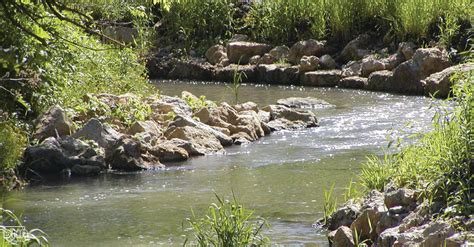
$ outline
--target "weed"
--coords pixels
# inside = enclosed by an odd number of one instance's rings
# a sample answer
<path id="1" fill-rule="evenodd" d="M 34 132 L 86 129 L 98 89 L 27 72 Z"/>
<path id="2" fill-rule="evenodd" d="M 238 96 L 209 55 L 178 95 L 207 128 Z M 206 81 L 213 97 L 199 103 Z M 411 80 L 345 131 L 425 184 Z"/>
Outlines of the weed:
<path id="1" fill-rule="evenodd" d="M 35 245 L 42 246 L 49 246 L 49 243 L 44 232 L 38 229 L 28 230 L 23 226 L 20 219 L 12 212 L 6 209 L 0 208 L 0 220 L 2 223 L 0 226 L 0 246 L 8 247 L 19 246 L 23 247 Z M 11 222 L 7 225 L 4 225 L 5 222 Z"/>

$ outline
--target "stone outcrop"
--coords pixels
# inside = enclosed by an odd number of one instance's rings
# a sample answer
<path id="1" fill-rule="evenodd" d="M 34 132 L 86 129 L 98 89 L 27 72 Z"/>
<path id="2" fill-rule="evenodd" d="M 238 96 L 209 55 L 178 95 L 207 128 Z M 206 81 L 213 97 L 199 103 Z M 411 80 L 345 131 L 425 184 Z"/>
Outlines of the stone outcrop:
<path id="1" fill-rule="evenodd" d="M 212 77 L 214 72 L 214 68 L 209 64 L 201 61 L 195 60 L 191 60 L 189 61 L 177 61 L 172 69 L 168 74 L 168 78 L 173 79 L 190 79 L 203 80 L 207 80 Z"/>
<path id="2" fill-rule="evenodd" d="M 256 55 L 260 55 L 261 56 L 271 50 L 271 46 L 266 44 L 253 42 L 230 42 L 227 46 L 227 55 L 230 62 L 233 63 L 248 64 L 250 58 Z"/>
<path id="3" fill-rule="evenodd" d="M 298 64 L 300 60 L 303 56 L 316 56 L 318 57 L 325 54 L 327 51 L 326 42 L 324 41 L 319 41 L 311 39 L 310 40 L 300 41 L 294 44 L 290 49 L 288 59 L 291 63 L 296 64 Z"/>
<path id="4" fill-rule="evenodd" d="M 309 72 L 304 73 L 301 77 L 301 85 L 306 86 L 327 87 L 333 87 L 337 85 L 338 83 L 342 78 L 342 72 L 339 70 L 323 70 L 319 71 L 315 71 Z"/>
<path id="5" fill-rule="evenodd" d="M 113 145 L 106 149 L 106 162 L 110 165 L 112 169 L 116 170 L 125 171 L 135 171 L 142 170 L 159 169 L 164 167 L 159 161 L 158 157 L 151 154 L 149 147 L 136 140 L 126 137 L 124 137 L 119 140 Z"/>
<path id="6" fill-rule="evenodd" d="M 93 175 L 107 168 L 105 164 L 104 159 L 96 150 L 86 143 L 68 136 L 69 137 L 59 138 L 49 137 L 39 144 L 34 146 L 28 147 L 25 151 L 24 158 L 24 162 L 21 168 L 28 176 L 45 175 L 57 175 L 66 170 L 70 174 L 73 167 L 72 174 L 80 176 L 87 175 Z"/>
<path id="7" fill-rule="evenodd" d="M 49 137 L 62 137 L 70 134 L 74 129 L 72 121 L 68 118 L 65 112 L 61 107 L 57 106 L 53 106 L 43 114 L 39 118 L 36 124 L 34 136 L 36 139 L 43 140 Z"/>
<path id="8" fill-rule="evenodd" d="M 338 84 L 338 86 L 342 88 L 346 88 L 361 89 L 367 87 L 368 81 L 368 79 L 363 77 L 355 76 L 350 76 L 352 77 L 347 77 L 340 80 Z"/>
<path id="9" fill-rule="evenodd" d="M 102 123 L 97 119 L 93 118 L 86 123 L 83 128 L 82 128 L 72 135 L 75 138 L 86 140 L 90 140 L 94 141 L 101 147 L 106 149 L 110 147 L 122 137 L 122 134 L 118 132 L 108 125 Z"/>
<path id="10" fill-rule="evenodd" d="M 273 65 L 266 65 L 262 64 L 257 66 L 256 70 L 257 72 L 257 81 L 269 84 L 284 85 L 289 85 L 293 83 L 297 83 L 298 81 L 299 71 L 298 67 L 294 66 L 288 67 L 289 66 L 271 64 Z"/>

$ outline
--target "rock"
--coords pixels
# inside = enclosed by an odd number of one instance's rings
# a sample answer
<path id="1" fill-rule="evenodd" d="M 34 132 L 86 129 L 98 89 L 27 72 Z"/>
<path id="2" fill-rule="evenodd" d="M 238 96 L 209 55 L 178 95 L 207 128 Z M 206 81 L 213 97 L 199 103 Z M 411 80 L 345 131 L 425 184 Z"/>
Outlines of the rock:
<path id="1" fill-rule="evenodd" d="M 286 46 L 277 46 L 269 51 L 269 53 L 275 60 L 276 61 L 280 61 L 287 60 L 289 55 L 290 49 Z"/>
<path id="2" fill-rule="evenodd" d="M 137 121 L 130 127 L 127 133 L 130 135 L 134 135 L 138 133 L 142 133 L 145 132 L 149 133 L 155 136 L 159 136 L 161 135 L 161 131 L 159 127 L 156 122 L 152 121 Z"/>
<path id="3" fill-rule="evenodd" d="M 326 223 L 326 226 L 328 230 L 335 230 L 342 226 L 350 226 L 360 213 L 361 206 L 362 205 L 350 202 L 348 203 L 342 207 L 338 208 L 328 219 Z"/>
<path id="4" fill-rule="evenodd" d="M 261 57 L 260 55 L 254 55 L 256 56 L 252 56 L 249 60 L 249 64 L 252 65 L 258 65 L 260 61 Z"/>
<path id="5" fill-rule="evenodd" d="M 292 108 L 321 108 L 326 107 L 331 105 L 327 102 L 313 97 L 292 97 L 284 99 L 279 99 L 277 102 L 278 105 L 281 105 Z"/>
<path id="6" fill-rule="evenodd" d="M 370 45 L 371 40 L 370 36 L 366 34 L 361 34 L 363 35 L 360 35 L 355 39 L 349 42 L 343 49 L 340 56 L 340 59 L 346 62 L 353 60 L 359 60 L 370 53 L 370 51 L 366 48 Z"/>
<path id="7" fill-rule="evenodd" d="M 306 86 L 327 87 L 331 87 L 336 86 L 342 77 L 341 72 L 340 70 L 325 70 L 323 71 L 319 71 L 307 72 L 302 75 L 301 81 L 301 85 Z"/>
<path id="8" fill-rule="evenodd" d="M 184 127 L 188 126 L 190 127 L 194 127 L 200 130 L 200 132 L 205 133 L 204 136 L 208 135 L 206 134 L 212 135 L 218 139 L 222 146 L 229 146 L 233 144 L 233 140 L 228 136 L 221 132 L 205 124 L 195 120 L 189 117 L 179 115 L 175 117 L 174 121 L 169 124 L 170 128 L 171 126 L 180 127 Z M 168 136 L 167 137 L 168 139 L 172 139 Z M 188 139 L 184 139 L 182 140 L 186 140 Z"/>
<path id="9" fill-rule="evenodd" d="M 376 232 L 379 236 L 385 230 L 399 225 L 401 221 L 403 216 L 397 214 L 393 214 L 389 212 L 384 212 L 381 216 L 376 226 Z"/>
<path id="10" fill-rule="evenodd" d="M 329 232 L 327 235 L 328 241 L 330 246 L 332 246 L 334 242 L 335 235 L 337 231 L 338 230 L 336 230 Z"/>
<path id="11" fill-rule="evenodd" d="M 102 157 L 92 148 L 84 142 L 68 136 L 68 137 L 57 139 L 53 137 L 48 138 L 38 145 L 28 147 L 25 151 L 24 158 L 24 162 L 20 169 L 29 175 L 33 175 L 54 174 L 59 175 L 60 172 L 65 169 L 72 169 L 75 165 L 86 166 L 94 166 L 102 170 L 106 169 L 106 166 Z"/>
<path id="12" fill-rule="evenodd" d="M 188 105 L 186 101 L 178 97 L 174 97 L 163 95 L 161 95 L 160 99 L 151 104 L 151 108 L 152 110 L 156 109 L 156 105 L 160 106 L 164 105 L 171 106 L 172 111 L 175 113 L 180 115 L 191 116 L 192 112 L 192 108 Z M 169 112 L 164 112 L 167 113 Z"/>
<path id="13" fill-rule="evenodd" d="M 474 240 L 474 234 L 471 232 L 464 232 L 462 233 L 457 233 L 453 235 L 446 239 L 446 247 L 468 247 L 468 246 L 473 244 Z"/>
<path id="14" fill-rule="evenodd" d="M 187 141 L 191 143 L 194 149 L 196 149 L 199 153 L 210 154 L 218 152 L 224 152 L 223 146 L 222 146 L 220 141 L 216 137 L 216 136 L 202 129 L 196 127 L 190 126 L 185 126 L 181 127 L 171 126 L 165 132 L 165 136 L 170 140 L 175 138 Z M 233 140 L 229 137 L 232 145 Z"/>
<path id="15" fill-rule="evenodd" d="M 173 144 L 174 143 L 167 141 L 163 141 L 165 142 L 161 142 L 150 150 L 150 153 L 155 156 L 158 157 L 159 161 L 164 163 L 167 162 L 178 162 L 188 160 L 189 156 L 188 152 L 183 148 Z"/>
<path id="16" fill-rule="evenodd" d="M 413 55 L 414 55 L 416 46 L 411 42 L 404 42 L 400 43 L 398 48 L 398 52 L 404 56 L 405 60 L 409 60 L 412 59 Z"/>
<path id="17" fill-rule="evenodd" d="M 368 56 L 362 60 L 361 67 L 362 76 L 367 77 L 373 72 L 378 71 L 385 70 L 385 66 L 383 62 L 379 60 L 378 60 L 373 56 Z"/>
<path id="18" fill-rule="evenodd" d="M 230 137 L 234 140 L 234 144 L 239 145 L 250 143 L 252 141 L 254 141 L 252 137 L 250 137 L 247 133 L 243 132 L 239 132 L 234 134 Z"/>
<path id="19" fill-rule="evenodd" d="M 314 71 L 314 70 L 318 69 L 319 65 L 319 59 L 315 56 L 304 56 L 300 59 L 299 63 L 300 67 L 299 66 L 299 71 L 302 72 Z"/>
<path id="20" fill-rule="evenodd" d="M 385 58 L 378 60 L 384 64 L 384 68 L 391 71 L 405 61 L 405 57 L 401 54 L 399 53 L 395 53 L 386 58 Z"/>
<path id="21" fill-rule="evenodd" d="M 103 169 L 100 168 L 102 167 L 87 165 L 74 165 L 71 169 L 71 171 L 72 175 L 83 176 L 89 176 L 98 175 Z"/>
<path id="22" fill-rule="evenodd" d="M 270 130 L 271 131 L 290 130 L 294 130 L 299 129 L 306 128 L 306 124 L 304 122 L 300 121 L 291 121 L 284 118 L 278 118 L 280 119 L 275 119 L 270 121 L 267 123 L 266 124 Z"/>
<path id="23" fill-rule="evenodd" d="M 188 61 L 177 61 L 172 69 L 167 76 L 171 79 L 183 79 L 204 80 L 211 80 L 212 76 L 214 72 L 214 67 L 209 64 L 204 63 L 200 61 L 194 60 Z"/>
<path id="24" fill-rule="evenodd" d="M 253 111 L 257 112 L 259 111 L 258 106 L 256 103 L 249 101 L 247 102 L 235 105 L 234 108 L 237 112 L 248 111 Z"/>
<path id="25" fill-rule="evenodd" d="M 337 230 L 334 237 L 333 247 L 351 247 L 355 246 L 353 237 L 352 232 L 350 228 L 345 226 L 342 226 L 337 229 Z"/>
<path id="26" fill-rule="evenodd" d="M 423 240 L 421 243 L 422 246 L 444 246 L 445 242 L 445 240 L 451 236 L 455 233 L 453 228 L 449 223 L 445 222 L 437 221 L 439 222 L 432 222 L 425 227 L 423 231 Z"/>
<path id="27" fill-rule="evenodd" d="M 257 74 L 258 82 L 263 83 L 272 84 L 285 85 L 289 85 L 294 83 L 298 81 L 298 68 L 293 66 L 294 67 L 289 67 L 282 65 L 275 65 L 277 64 L 269 65 L 265 65 L 261 64 L 257 66 Z"/>
<path id="28" fill-rule="evenodd" d="M 382 70 L 384 71 L 379 71 L 372 73 L 369 77 L 367 81 L 366 89 L 376 91 L 382 91 L 391 92 L 396 90 L 397 89 L 397 85 L 393 80 L 393 72 L 386 70 Z"/>
<path id="29" fill-rule="evenodd" d="M 414 190 L 403 188 L 402 188 L 395 190 L 386 192 L 384 198 L 384 202 L 387 208 L 391 208 L 396 206 L 400 206 L 404 207 L 411 208 L 411 210 L 415 209 L 417 200 L 415 192 Z"/>
<path id="30" fill-rule="evenodd" d="M 227 59 L 226 49 L 224 46 L 220 45 L 215 45 L 213 46 L 212 46 L 206 51 L 205 56 L 210 63 L 214 65 L 216 64 L 220 64 L 223 60 Z"/>
<path id="31" fill-rule="evenodd" d="M 251 42 L 244 42 L 238 41 L 240 42 L 232 42 L 227 45 L 227 51 L 228 57 L 231 63 L 247 64 L 252 56 L 259 55 L 263 55 L 271 49 L 270 45 L 266 44 Z"/>
<path id="32" fill-rule="evenodd" d="M 424 93 L 428 96 L 433 95 L 439 98 L 445 98 L 449 96 L 451 91 L 452 86 L 455 82 L 450 78 L 455 74 L 461 72 L 465 72 L 474 70 L 474 63 L 468 63 L 466 64 L 462 64 L 450 67 L 440 72 L 432 74 L 425 79 L 421 81 L 424 88 Z"/>
<path id="33" fill-rule="evenodd" d="M 280 105 L 269 105 L 262 110 L 270 112 L 271 120 L 268 124 L 271 128 L 277 124 L 281 126 L 289 126 L 290 129 L 296 126 L 309 127 L 315 127 L 319 126 L 317 119 L 313 112 L 305 110 L 299 110 Z M 272 122 L 276 120 L 279 120 L 279 122 Z"/>
<path id="34" fill-rule="evenodd" d="M 114 145 L 106 149 L 106 162 L 110 165 L 112 169 L 116 170 L 125 171 L 135 171 L 147 169 L 157 169 L 165 167 L 159 162 L 158 158 L 151 154 L 149 148 L 141 143 L 130 138 L 125 137 L 116 142 Z"/>
<path id="35" fill-rule="evenodd" d="M 49 137 L 62 137 L 68 135 L 70 135 L 73 130 L 73 125 L 72 121 L 68 118 L 66 114 L 62 108 L 58 106 L 54 106 L 40 116 L 38 120 L 35 128 L 36 130 L 34 134 L 35 138 L 41 141 Z"/>
<path id="36" fill-rule="evenodd" d="M 247 35 L 243 34 L 234 34 L 228 42 L 230 43 L 233 42 L 241 42 L 248 41 L 249 39 Z"/>
<path id="37" fill-rule="evenodd" d="M 412 59 L 401 64 L 393 71 L 393 81 L 396 85 L 393 92 L 415 94 L 423 94 L 423 87 L 421 81 L 432 74 L 441 71 L 450 66 L 450 64 L 447 52 L 438 48 L 421 48 L 416 51 Z"/>
<path id="38" fill-rule="evenodd" d="M 327 50 L 325 41 L 319 41 L 311 39 L 304 41 L 300 41 L 294 44 L 291 48 L 289 52 L 288 60 L 292 63 L 294 64 L 298 64 L 303 56 L 320 56 L 324 54 Z"/>
<path id="39" fill-rule="evenodd" d="M 369 240 L 375 241 L 377 237 L 377 233 L 375 227 L 384 213 L 387 211 L 384 205 L 383 200 L 383 194 L 375 190 L 371 191 L 362 204 L 361 213 L 354 221 L 351 225 L 351 229 L 354 233 L 356 230 L 361 240 L 371 239 Z"/>
<path id="40" fill-rule="evenodd" d="M 167 142 L 171 145 L 173 145 L 177 147 L 182 148 L 191 156 L 198 156 L 205 155 L 205 153 L 200 150 L 196 149 L 191 142 L 185 140 L 174 138 L 171 139 L 166 141 Z"/>
<path id="41" fill-rule="evenodd" d="M 256 66 L 252 65 L 232 65 L 225 67 L 216 69 L 216 70 L 213 76 L 213 80 L 220 81 L 229 82 L 233 82 L 234 74 L 235 73 L 243 73 L 242 80 L 242 82 L 255 82 L 257 81 L 257 77 Z"/>
<path id="42" fill-rule="evenodd" d="M 277 61 L 273 56 L 268 53 L 265 54 L 259 59 L 258 64 L 272 64 L 276 62 Z"/>
<path id="43" fill-rule="evenodd" d="M 362 72 L 362 68 L 361 61 L 351 61 L 342 67 L 342 76 L 344 77 L 361 76 Z"/>
<path id="44" fill-rule="evenodd" d="M 338 84 L 339 87 L 344 88 L 348 88 L 361 89 L 365 87 L 368 83 L 368 79 L 366 78 L 361 77 L 357 76 L 350 76 L 352 77 L 347 77 L 340 80 Z"/>
<path id="45" fill-rule="evenodd" d="M 321 56 L 319 59 L 320 64 L 323 69 L 335 69 L 337 65 L 335 61 L 331 56 L 326 54 L 326 55 Z"/>
<path id="46" fill-rule="evenodd" d="M 123 135 L 113 129 L 113 128 L 106 124 L 103 124 L 98 120 L 94 118 L 88 121 L 83 128 L 77 131 L 72 137 L 79 139 L 92 140 L 96 142 L 101 147 L 106 149 L 110 147 L 122 137 Z"/>
<path id="47" fill-rule="evenodd" d="M 268 123 L 271 119 L 270 112 L 265 111 L 263 110 L 259 110 L 258 112 L 258 116 L 261 122 Z"/>
<path id="48" fill-rule="evenodd" d="M 199 109 L 198 111 L 193 114 L 193 118 L 198 118 L 200 122 L 205 123 L 207 123 L 209 121 L 210 117 L 210 113 L 208 108 L 206 107 Z"/>

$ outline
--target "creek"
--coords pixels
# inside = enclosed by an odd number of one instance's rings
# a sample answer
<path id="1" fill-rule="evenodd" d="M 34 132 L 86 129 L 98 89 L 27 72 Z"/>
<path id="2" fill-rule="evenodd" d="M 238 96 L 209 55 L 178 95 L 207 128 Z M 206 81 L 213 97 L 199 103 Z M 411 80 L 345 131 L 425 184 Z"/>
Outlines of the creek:
<path id="1" fill-rule="evenodd" d="M 266 232 L 273 243 L 312 246 L 327 246 L 326 234 L 313 229 L 312 224 L 323 215 L 323 190 L 335 184 L 335 194 L 341 195 L 352 179 L 356 180 L 362 164 L 370 154 L 380 155 L 388 143 L 387 136 L 407 138 L 412 133 L 428 131 L 434 112 L 429 106 L 433 101 L 429 98 L 333 88 L 306 88 L 248 84 L 240 86 L 239 102 L 252 101 L 261 106 L 276 103 L 277 99 L 289 97 L 315 97 L 326 101 L 335 106 L 315 109 L 321 127 L 292 131 L 276 132 L 253 143 L 226 149 L 226 154 L 192 158 L 185 162 L 168 165 L 167 169 L 160 171 L 147 171 L 132 173 L 109 173 L 99 177 L 47 182 L 9 193 L 3 206 L 22 215 L 26 226 L 41 229 L 47 233 L 53 246 L 182 246 L 187 232 L 186 218 L 191 217 L 191 207 L 197 215 L 203 215 L 210 203 L 215 202 L 215 193 L 230 199 L 233 192 L 240 203 L 255 211 L 255 215 L 267 218 L 271 228 Z M 223 84 L 217 83 L 170 81 L 157 81 L 156 85 L 164 95 L 180 95 L 183 89 L 197 95 L 205 95 L 209 100 L 233 102 L 233 92 Z"/>

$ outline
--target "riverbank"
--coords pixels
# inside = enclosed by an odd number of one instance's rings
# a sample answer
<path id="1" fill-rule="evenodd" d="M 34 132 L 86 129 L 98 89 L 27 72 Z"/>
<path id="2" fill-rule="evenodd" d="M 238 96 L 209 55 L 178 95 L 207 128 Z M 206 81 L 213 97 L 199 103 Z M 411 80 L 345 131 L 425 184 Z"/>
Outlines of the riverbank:
<path id="1" fill-rule="evenodd" d="M 474 75 L 471 71 L 455 76 L 459 83 L 454 90 L 454 108 L 450 110 L 441 110 L 435 117 L 433 121 L 434 130 L 424 135 L 415 143 L 404 147 L 397 154 L 387 154 L 382 158 L 372 158 L 364 165 L 360 178 L 360 184 L 367 194 L 365 197 L 350 200 L 342 207 L 328 214 L 320 223 L 329 230 L 328 239 L 335 246 L 358 246 L 362 244 L 375 244 L 379 246 L 464 246 L 472 244 L 474 240 L 472 193 L 473 149 L 473 109 Z"/>

